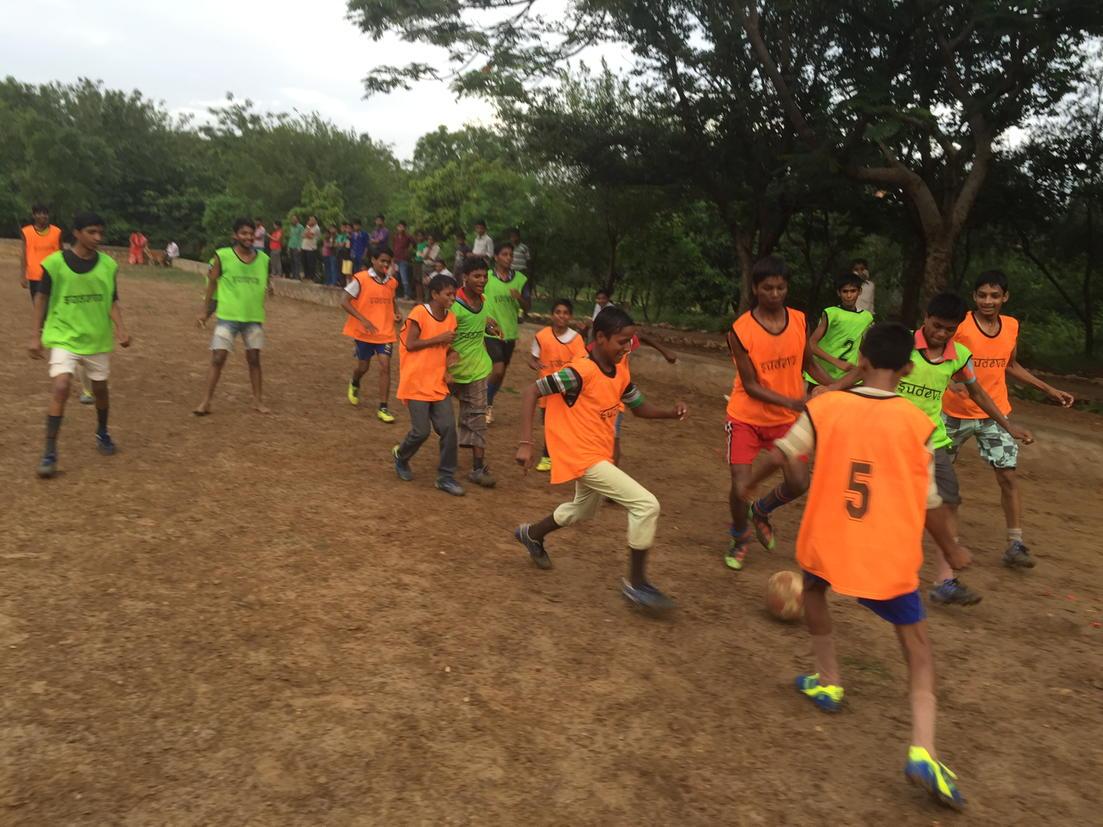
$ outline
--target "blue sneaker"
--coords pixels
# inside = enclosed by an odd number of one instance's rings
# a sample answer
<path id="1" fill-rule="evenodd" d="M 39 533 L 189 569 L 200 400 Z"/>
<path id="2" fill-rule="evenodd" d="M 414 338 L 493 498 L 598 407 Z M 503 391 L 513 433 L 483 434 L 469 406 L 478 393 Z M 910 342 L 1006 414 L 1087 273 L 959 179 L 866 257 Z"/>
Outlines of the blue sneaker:
<path id="1" fill-rule="evenodd" d="M 844 690 L 842 686 L 824 684 L 820 684 L 818 672 L 812 674 L 800 675 L 796 678 L 795 683 L 797 690 L 810 699 L 817 707 L 826 712 L 837 712 L 841 709 L 844 697 Z"/>
<path id="2" fill-rule="evenodd" d="M 963 584 L 955 577 L 941 582 L 929 591 L 929 597 L 932 602 L 941 605 L 956 605 L 971 606 L 981 602 L 982 597 Z"/>
<path id="3" fill-rule="evenodd" d="M 110 456 L 115 454 L 117 449 L 108 432 L 96 433 L 96 446 L 99 453 L 106 456 Z"/>
<path id="4" fill-rule="evenodd" d="M 661 615 L 673 610 L 676 606 L 675 602 L 651 584 L 646 582 L 639 586 L 635 586 L 625 579 L 622 585 L 622 593 L 626 599 L 636 606 L 654 615 Z"/>
<path id="5" fill-rule="evenodd" d="M 530 524 L 522 524 L 514 530 L 513 535 L 518 542 L 526 549 L 535 565 L 540 569 L 547 570 L 552 568 L 552 562 L 542 543 L 532 539 L 529 533 Z"/>
<path id="6" fill-rule="evenodd" d="M 57 472 L 57 454 L 52 452 L 44 454 L 36 471 L 38 477 L 45 479 L 51 478 L 55 476 Z"/>
<path id="7" fill-rule="evenodd" d="M 910 745 L 905 770 L 905 777 L 912 785 L 924 788 L 936 802 L 944 806 L 960 811 L 965 808 L 965 800 L 955 785 L 956 775 L 944 765 L 933 759 L 925 749 Z"/>
<path id="8" fill-rule="evenodd" d="M 398 478 L 403 481 L 413 481 L 413 473 L 408 462 L 401 460 L 399 456 L 399 445 L 395 445 L 392 449 L 392 455 L 394 459 L 394 465 Z"/>
<path id="9" fill-rule="evenodd" d="M 441 477 L 436 480 L 435 487 L 440 490 L 452 496 L 459 497 L 465 495 L 465 490 L 453 477 Z"/>

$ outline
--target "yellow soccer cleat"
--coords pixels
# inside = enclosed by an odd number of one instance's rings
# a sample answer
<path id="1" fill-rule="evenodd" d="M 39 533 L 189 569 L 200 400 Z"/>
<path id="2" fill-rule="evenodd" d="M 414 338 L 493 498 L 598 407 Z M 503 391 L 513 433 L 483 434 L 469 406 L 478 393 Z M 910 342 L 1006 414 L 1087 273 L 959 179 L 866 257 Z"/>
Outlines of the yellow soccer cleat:
<path id="1" fill-rule="evenodd" d="M 352 405 L 357 406 L 360 404 L 359 392 L 359 388 L 350 383 L 348 386 L 347 395 L 348 400 Z"/>
<path id="2" fill-rule="evenodd" d="M 377 412 L 376 417 L 382 422 L 389 424 L 395 423 L 396 419 L 386 407 L 380 407 Z"/>
<path id="3" fill-rule="evenodd" d="M 543 456 L 536 465 L 536 470 L 542 472 L 550 472 L 552 465 L 551 457 Z"/>

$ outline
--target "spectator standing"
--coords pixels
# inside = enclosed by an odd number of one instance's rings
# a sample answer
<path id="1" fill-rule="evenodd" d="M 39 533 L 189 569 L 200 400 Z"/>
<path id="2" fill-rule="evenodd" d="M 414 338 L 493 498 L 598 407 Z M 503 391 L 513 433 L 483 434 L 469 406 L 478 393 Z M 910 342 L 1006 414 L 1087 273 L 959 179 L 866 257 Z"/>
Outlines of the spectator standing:
<path id="1" fill-rule="evenodd" d="M 487 232 L 487 227 L 485 221 L 477 221 L 474 226 L 475 228 L 475 238 L 472 251 L 474 255 L 487 259 L 488 263 L 492 263 L 494 258 L 494 242 Z"/>
<path id="2" fill-rule="evenodd" d="M 338 278 L 337 285 L 343 287 L 352 273 L 351 250 L 351 223 L 343 222 L 336 238 L 336 251 Z"/>
<path id="3" fill-rule="evenodd" d="M 531 282 L 532 278 L 531 266 L 532 268 L 532 255 L 530 249 L 527 245 L 522 242 L 521 235 L 519 228 L 511 228 L 508 232 L 508 236 L 514 250 L 512 269 L 515 273 L 519 271 L 525 273 Z"/>
<path id="4" fill-rule="evenodd" d="M 270 275 L 277 276 L 283 276 L 282 253 L 284 232 L 280 221 L 274 221 L 273 229 L 269 234 Z"/>
<path id="5" fill-rule="evenodd" d="M 396 225 L 396 229 L 391 244 L 404 297 L 408 299 L 414 298 L 415 294 L 411 274 L 410 251 L 414 241 L 407 231 L 407 224 L 403 221 L 399 221 Z"/>
<path id="6" fill-rule="evenodd" d="M 173 259 L 179 258 L 180 252 L 178 244 L 174 241 L 170 241 L 166 246 L 165 251 L 165 265 L 171 268 Z"/>
<path id="7" fill-rule="evenodd" d="M 129 237 L 129 251 L 128 264 L 145 264 L 145 253 L 148 243 L 148 238 L 138 230 L 134 230 Z"/>
<path id="8" fill-rule="evenodd" d="M 367 252 L 369 241 L 368 233 L 363 230 L 360 219 L 355 219 L 352 225 L 353 229 L 350 235 L 350 252 L 354 274 L 359 272 L 364 268 L 363 266 Z"/>
<path id="9" fill-rule="evenodd" d="M 304 278 L 313 281 L 318 281 L 318 247 L 324 231 L 318 223 L 316 216 L 310 215 L 308 219 L 302 235 L 302 256 L 304 272 Z"/>
<path id="10" fill-rule="evenodd" d="M 288 232 L 288 244 L 291 261 L 291 277 L 297 280 L 303 278 L 303 247 L 304 227 L 296 213 L 290 216 L 290 226 Z"/>
<path id="11" fill-rule="evenodd" d="M 255 231 L 253 245 L 254 250 L 260 252 L 264 252 L 266 248 L 267 232 L 264 226 L 261 218 L 258 217 L 253 219 L 256 226 Z"/>
<path id="12" fill-rule="evenodd" d="M 875 286 L 870 273 L 867 260 L 860 258 L 852 260 L 852 272 L 862 280 L 862 284 L 856 304 L 856 310 L 861 311 L 865 310 L 875 314 Z"/>
<path id="13" fill-rule="evenodd" d="M 472 248 L 467 242 L 466 234 L 462 230 L 455 233 L 455 251 L 453 272 L 462 272 L 462 266 L 467 257 L 472 256 Z"/>
<path id="14" fill-rule="evenodd" d="M 423 279 L 428 272 L 428 267 L 423 255 L 427 245 L 423 231 L 417 230 L 413 236 L 414 246 L 412 269 L 412 278 L 415 290 L 416 300 L 419 304 L 424 301 Z"/>
<path id="15" fill-rule="evenodd" d="M 385 224 L 385 218 L 383 214 L 378 214 L 374 219 L 375 228 L 370 235 L 369 242 L 374 256 L 376 251 L 390 246 L 390 234 L 388 229 Z"/>
<path id="16" fill-rule="evenodd" d="M 331 286 L 337 286 L 338 275 L 336 251 L 337 247 L 337 229 L 336 225 L 330 225 L 323 236 L 322 245 L 322 255 L 324 263 L 325 284 Z"/>

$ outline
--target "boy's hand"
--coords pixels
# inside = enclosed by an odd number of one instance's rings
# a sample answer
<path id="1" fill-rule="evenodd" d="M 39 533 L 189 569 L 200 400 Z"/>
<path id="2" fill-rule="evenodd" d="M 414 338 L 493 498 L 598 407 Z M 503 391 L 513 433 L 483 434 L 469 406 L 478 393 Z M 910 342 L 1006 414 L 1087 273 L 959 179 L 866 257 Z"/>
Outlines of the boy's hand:
<path id="1" fill-rule="evenodd" d="M 824 393 L 828 392 L 828 387 L 821 385 L 816 385 L 811 392 L 811 398 L 814 398 Z"/>
<path id="2" fill-rule="evenodd" d="M 520 443 L 515 458 L 518 465 L 526 472 L 532 468 L 534 457 L 533 447 L 531 443 Z"/>
<path id="3" fill-rule="evenodd" d="M 455 338 L 455 331 L 447 331 L 435 337 L 438 344 L 451 344 Z"/>
<path id="4" fill-rule="evenodd" d="M 198 329 L 205 329 L 207 324 L 208 316 L 199 316 L 196 321 Z"/>
<path id="5" fill-rule="evenodd" d="M 955 544 L 950 550 L 944 551 L 948 564 L 956 571 L 966 568 L 972 564 L 973 560 L 971 553 L 967 548 L 959 544 Z"/>
<path id="6" fill-rule="evenodd" d="M 378 329 L 372 322 L 365 320 L 363 324 L 365 329 L 371 334 L 374 335 L 378 333 Z"/>
<path id="7" fill-rule="evenodd" d="M 1009 434 L 1014 438 L 1021 441 L 1025 445 L 1032 444 L 1035 440 L 1033 434 L 1028 430 L 1012 424 L 1009 429 Z"/>
<path id="8" fill-rule="evenodd" d="M 805 399 L 790 399 L 786 407 L 799 413 L 805 412 Z"/>
<path id="9" fill-rule="evenodd" d="M 488 320 L 486 328 L 490 335 L 497 337 L 501 337 L 502 332 L 498 324 L 495 319 L 492 318 Z"/>
<path id="10" fill-rule="evenodd" d="M 510 288 L 510 294 L 513 299 L 518 302 L 522 302 L 522 294 L 514 288 Z"/>
<path id="11" fill-rule="evenodd" d="M 402 312 L 396 311 L 394 315 L 394 319 L 396 323 L 401 323 L 403 320 Z"/>
<path id="12" fill-rule="evenodd" d="M 40 336 L 36 335 L 29 344 L 28 351 L 31 359 L 44 359 L 44 349 L 42 345 Z"/>
<path id="13" fill-rule="evenodd" d="M 1047 391 L 1047 396 L 1053 401 L 1066 408 L 1071 407 L 1075 401 L 1074 396 L 1067 392 L 1051 387 Z"/>
<path id="14" fill-rule="evenodd" d="M 131 337 L 129 333 L 125 331 L 123 331 L 118 334 L 118 340 L 120 347 L 124 348 L 128 348 L 131 343 Z"/>
<path id="15" fill-rule="evenodd" d="M 675 418 L 683 422 L 688 416 L 688 407 L 683 401 L 677 401 L 674 406 L 673 411 L 674 416 L 671 418 Z"/>

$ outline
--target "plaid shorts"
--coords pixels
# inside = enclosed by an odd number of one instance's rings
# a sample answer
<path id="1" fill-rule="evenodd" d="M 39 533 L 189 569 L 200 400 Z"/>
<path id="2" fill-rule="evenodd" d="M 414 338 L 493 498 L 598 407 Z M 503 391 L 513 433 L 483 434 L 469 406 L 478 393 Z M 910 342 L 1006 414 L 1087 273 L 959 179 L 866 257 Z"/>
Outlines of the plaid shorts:
<path id="1" fill-rule="evenodd" d="M 1012 469 L 1016 467 L 1019 448 L 1013 437 L 993 420 L 989 418 L 979 419 L 960 419 L 943 414 L 946 431 L 952 442 L 949 451 L 956 456 L 961 446 L 972 436 L 976 438 L 979 452 L 982 459 L 996 469 Z"/>

